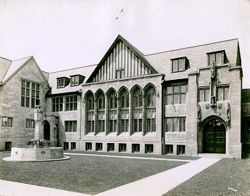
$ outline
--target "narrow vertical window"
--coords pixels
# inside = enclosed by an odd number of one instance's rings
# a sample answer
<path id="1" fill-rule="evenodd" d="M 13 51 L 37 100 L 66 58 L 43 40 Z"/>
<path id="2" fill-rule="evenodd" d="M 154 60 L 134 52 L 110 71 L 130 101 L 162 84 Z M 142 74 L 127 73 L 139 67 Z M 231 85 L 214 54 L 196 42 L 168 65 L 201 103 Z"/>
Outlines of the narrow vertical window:
<path id="1" fill-rule="evenodd" d="M 108 109 L 109 114 L 108 115 L 109 119 L 108 124 L 109 122 L 109 132 L 116 132 L 117 130 L 117 95 L 115 91 L 113 90 L 111 90 L 108 94 L 108 99 L 109 107 L 108 105 L 109 111 Z"/>
<path id="2" fill-rule="evenodd" d="M 146 121 L 146 128 L 145 126 L 146 132 L 155 132 L 156 130 L 156 91 L 154 87 L 150 85 L 150 86 L 146 88 L 145 93 L 145 103 Z"/>
<path id="3" fill-rule="evenodd" d="M 87 116 L 86 118 L 87 124 L 87 128 L 86 133 L 93 132 L 94 132 L 95 125 L 94 104 L 94 96 L 91 92 L 86 95 L 86 102 L 85 100 L 86 106 L 86 112 Z"/>
<path id="4" fill-rule="evenodd" d="M 228 97 L 229 91 L 229 86 L 220 86 L 222 87 L 218 87 L 217 90 L 217 100 L 220 101 L 228 100 L 230 98 Z"/>
<path id="5" fill-rule="evenodd" d="M 133 126 L 132 124 L 133 130 L 131 131 L 136 132 L 142 132 L 142 91 L 139 87 L 135 87 L 135 88 L 132 92 L 132 102 L 133 122 Z"/>
<path id="6" fill-rule="evenodd" d="M 97 103 L 97 122 L 96 133 L 103 132 L 105 131 L 105 97 L 103 92 L 102 91 L 98 91 L 96 95 Z"/>

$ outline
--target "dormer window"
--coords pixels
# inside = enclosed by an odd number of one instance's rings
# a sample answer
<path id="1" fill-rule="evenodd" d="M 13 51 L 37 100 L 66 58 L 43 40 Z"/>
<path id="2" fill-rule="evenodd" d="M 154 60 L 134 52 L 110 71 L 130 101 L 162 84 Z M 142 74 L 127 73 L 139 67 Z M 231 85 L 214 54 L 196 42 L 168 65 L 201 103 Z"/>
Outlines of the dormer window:
<path id="1" fill-rule="evenodd" d="M 226 63 L 225 56 L 225 51 L 220 51 L 216 52 L 208 53 L 208 65 L 210 65 L 211 66 L 214 62 L 216 65 L 220 65 Z"/>
<path id="2" fill-rule="evenodd" d="M 176 72 L 185 71 L 187 68 L 188 63 L 188 59 L 185 57 L 180 57 L 182 58 L 172 59 L 172 72 Z"/>
<path id="3" fill-rule="evenodd" d="M 71 76 L 71 86 L 76 86 L 80 85 L 83 81 L 84 80 L 84 76 L 80 75 L 73 75 L 75 76 Z"/>
<path id="4" fill-rule="evenodd" d="M 69 84 L 69 78 L 65 77 L 60 77 L 62 78 L 57 78 L 57 88 L 63 88 Z"/>

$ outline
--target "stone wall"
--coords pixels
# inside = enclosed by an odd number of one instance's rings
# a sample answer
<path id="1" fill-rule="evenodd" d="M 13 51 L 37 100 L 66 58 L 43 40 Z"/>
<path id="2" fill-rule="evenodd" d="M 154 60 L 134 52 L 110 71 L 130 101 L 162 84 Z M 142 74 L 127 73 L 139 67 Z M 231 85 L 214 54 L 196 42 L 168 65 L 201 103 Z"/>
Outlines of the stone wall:
<path id="1" fill-rule="evenodd" d="M 45 94 L 48 89 L 48 83 L 44 79 L 40 71 L 36 65 L 35 66 L 35 61 L 31 58 L 22 68 L 1 87 L 0 90 L 1 95 L 0 96 L 0 117 L 4 116 L 13 117 L 13 127 L 2 127 L 2 117 L 0 124 L 0 150 L 5 150 L 5 142 L 11 142 L 13 146 L 22 146 L 26 144 L 28 140 L 32 139 L 34 135 L 34 128 L 26 128 L 26 119 L 34 119 L 34 108 L 21 107 L 21 81 L 22 79 L 39 83 L 41 84 L 40 93 L 40 103 L 43 107 L 45 104 Z"/>

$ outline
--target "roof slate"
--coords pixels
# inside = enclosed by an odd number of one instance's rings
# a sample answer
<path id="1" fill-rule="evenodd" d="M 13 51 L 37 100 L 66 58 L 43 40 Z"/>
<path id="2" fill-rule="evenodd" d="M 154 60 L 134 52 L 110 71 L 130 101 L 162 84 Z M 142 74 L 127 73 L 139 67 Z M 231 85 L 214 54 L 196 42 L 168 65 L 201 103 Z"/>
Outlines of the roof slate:
<path id="1" fill-rule="evenodd" d="M 79 74 L 85 77 L 83 83 L 85 83 L 89 77 L 96 67 L 96 65 L 87 65 L 89 66 L 84 66 L 76 68 L 65 70 L 49 73 L 49 85 L 51 86 L 52 90 L 51 89 L 51 94 L 57 94 L 69 92 L 74 92 L 81 89 L 81 85 L 71 87 L 70 84 L 63 88 L 57 88 L 57 78 L 63 77 L 67 77 L 70 78 L 70 76 L 77 75 Z"/>
<path id="2" fill-rule="evenodd" d="M 196 71 L 201 68 L 208 66 L 208 60 L 207 53 L 218 51 L 225 50 L 227 57 L 231 65 L 236 65 L 237 63 L 238 43 L 238 39 L 233 39 L 229 40 L 224 41 L 207 44 L 179 49 L 163 52 L 153 54 L 145 55 L 146 59 L 152 64 L 159 73 L 165 74 L 165 80 L 171 80 L 175 78 L 187 78 L 189 73 Z M 190 68 L 184 72 L 180 72 L 172 73 L 172 64 L 171 59 L 179 58 L 181 57 L 185 57 L 189 60 Z"/>

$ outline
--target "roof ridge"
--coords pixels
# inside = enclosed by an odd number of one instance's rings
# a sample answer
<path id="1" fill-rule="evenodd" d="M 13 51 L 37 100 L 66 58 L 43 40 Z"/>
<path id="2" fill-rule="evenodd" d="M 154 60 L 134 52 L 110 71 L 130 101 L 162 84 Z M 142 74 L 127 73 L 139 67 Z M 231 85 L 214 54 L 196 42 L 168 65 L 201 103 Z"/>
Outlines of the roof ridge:
<path id="1" fill-rule="evenodd" d="M 12 62 L 13 61 L 9 59 L 1 56 L 0 57 L 1 58 Z"/>
<path id="2" fill-rule="evenodd" d="M 211 42 L 203 44 L 196 45 L 192 46 L 188 46 L 186 47 L 173 49 L 159 52 L 151 53 L 144 55 L 144 56 L 148 57 L 146 56 L 154 55 L 167 52 L 171 52 L 185 49 L 193 48 L 203 46 L 214 44 L 225 42 L 236 40 L 240 40 L 237 38 L 233 38 L 231 39 L 223 40 L 221 41 Z"/>
<path id="3" fill-rule="evenodd" d="M 92 65 L 87 65 L 75 67 L 61 70 L 50 72 L 46 72 L 50 74 L 55 73 L 66 71 L 77 69 L 87 67 L 95 66 L 98 64 L 90 64 Z"/>
<path id="4" fill-rule="evenodd" d="M 12 63 L 14 61 L 17 61 L 31 58 L 34 56 L 28 56 L 26 57 L 21 58 L 13 60 L 12 59 Z"/>

